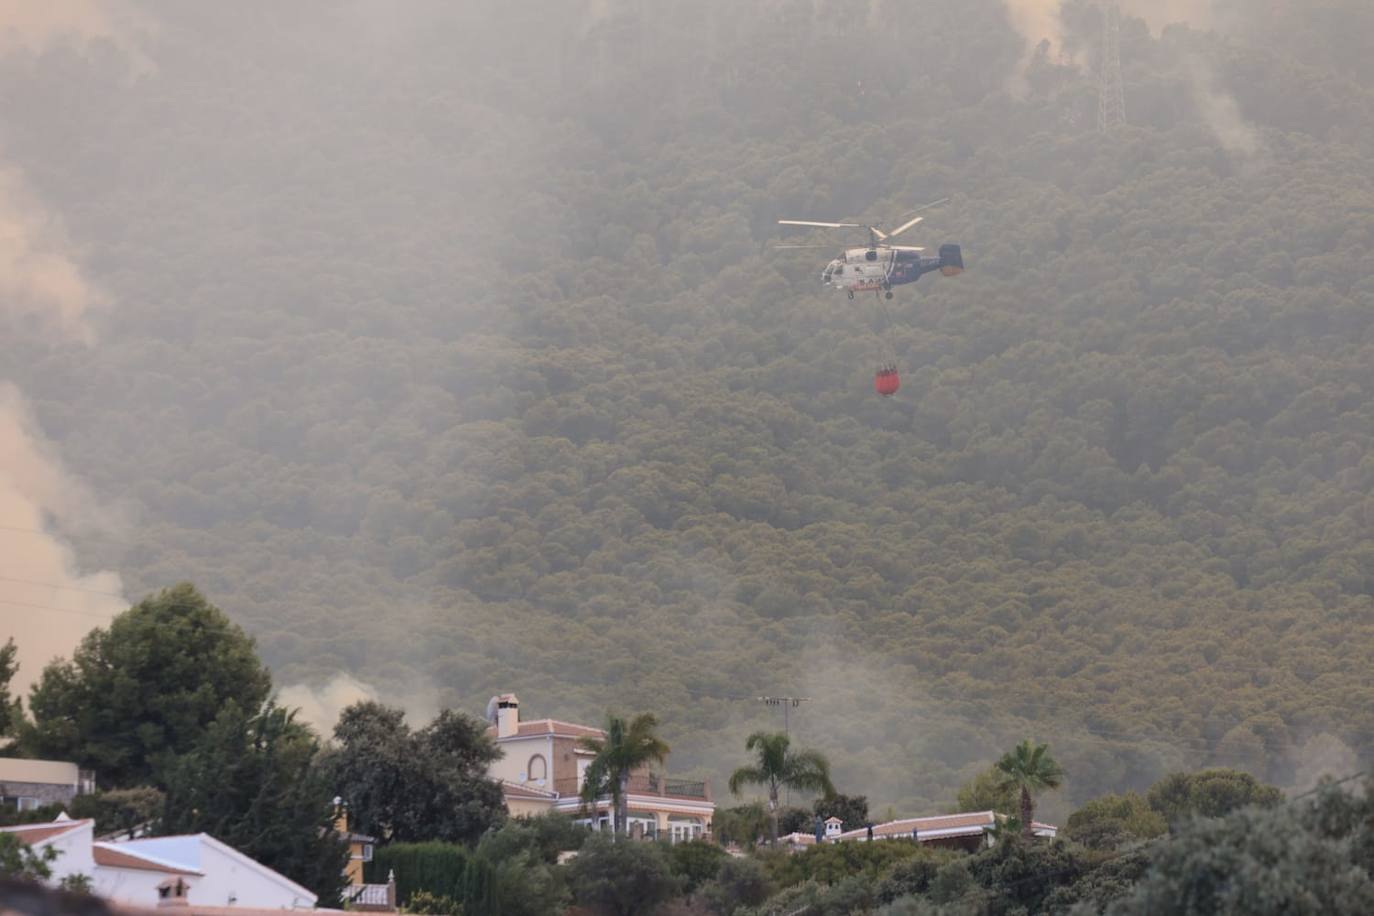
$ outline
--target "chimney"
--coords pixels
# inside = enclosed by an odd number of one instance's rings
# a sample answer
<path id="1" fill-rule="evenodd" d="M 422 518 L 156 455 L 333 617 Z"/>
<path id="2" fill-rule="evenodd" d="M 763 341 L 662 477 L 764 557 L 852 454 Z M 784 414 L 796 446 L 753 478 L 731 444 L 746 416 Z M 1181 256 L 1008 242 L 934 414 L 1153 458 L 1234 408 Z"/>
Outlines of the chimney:
<path id="1" fill-rule="evenodd" d="M 519 717 L 519 705 L 518 698 L 513 694 L 503 694 L 497 698 L 497 738 L 511 737 L 518 733 Z"/>
<path id="2" fill-rule="evenodd" d="M 335 819 L 334 824 L 335 831 L 341 835 L 346 836 L 350 834 L 348 823 L 348 818 L 347 805 L 340 796 L 336 796 L 333 801 Z"/>
<path id="3" fill-rule="evenodd" d="M 180 876 L 175 876 L 164 881 L 157 886 L 158 908 L 171 907 L 185 907 L 189 905 L 188 896 L 190 888 L 189 884 Z"/>

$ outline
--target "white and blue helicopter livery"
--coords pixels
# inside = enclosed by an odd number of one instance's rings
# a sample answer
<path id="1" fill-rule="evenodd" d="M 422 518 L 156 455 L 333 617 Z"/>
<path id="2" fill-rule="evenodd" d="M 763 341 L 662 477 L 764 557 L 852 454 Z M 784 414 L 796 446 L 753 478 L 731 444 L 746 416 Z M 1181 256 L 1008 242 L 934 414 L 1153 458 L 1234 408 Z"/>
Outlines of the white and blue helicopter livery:
<path id="1" fill-rule="evenodd" d="M 953 244 L 942 245 L 937 256 L 927 256 L 923 247 L 893 245 L 888 242 L 924 221 L 924 217 L 917 216 L 891 232 L 885 232 L 878 227 L 856 223 L 779 220 L 779 225 L 829 229 L 868 229 L 870 244 L 866 247 L 849 248 L 827 265 L 821 275 L 822 284 L 847 291 L 851 300 L 857 292 L 873 292 L 893 299 L 892 287 L 916 282 L 923 275 L 936 271 L 949 278 L 963 272 L 964 266 L 960 246 Z M 782 249 L 798 249 L 824 247 L 807 245 L 776 246 Z"/>

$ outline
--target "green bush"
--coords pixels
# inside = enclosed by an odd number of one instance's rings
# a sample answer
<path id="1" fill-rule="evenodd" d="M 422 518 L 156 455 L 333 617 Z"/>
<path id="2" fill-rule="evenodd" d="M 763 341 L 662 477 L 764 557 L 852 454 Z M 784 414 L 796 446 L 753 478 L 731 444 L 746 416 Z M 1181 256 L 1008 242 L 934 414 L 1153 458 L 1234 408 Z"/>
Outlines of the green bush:
<path id="1" fill-rule="evenodd" d="M 373 860 L 365 866 L 365 878 L 370 883 L 384 883 L 393 871 L 396 879 L 398 904 L 407 905 L 415 894 L 424 892 L 436 898 L 444 897 L 461 900 L 463 876 L 469 857 L 468 851 L 459 845 L 436 842 L 423 843 L 398 843 L 380 847 L 376 850 Z"/>
<path id="2" fill-rule="evenodd" d="M 731 914 L 741 907 L 757 906 L 765 902 L 773 892 L 774 887 L 763 864 L 756 859 L 744 857 L 732 858 L 721 864 L 716 879 L 703 889 L 703 895 L 710 906 L 716 913 Z"/>
<path id="3" fill-rule="evenodd" d="M 731 858 L 720 846 L 710 842 L 695 840 L 665 847 L 669 867 L 673 874 L 682 881 L 684 893 L 691 894 L 704 884 L 717 877 L 722 868 L 722 863 Z"/>
<path id="4" fill-rule="evenodd" d="M 874 882 L 897 862 L 925 854 L 925 850 L 913 840 L 882 840 L 870 843 L 862 842 L 835 843 L 811 847 L 797 854 L 769 856 L 767 860 L 771 876 L 783 888 L 812 879 L 825 884 L 833 884 L 853 875 L 862 875 Z"/>
<path id="5" fill-rule="evenodd" d="M 632 841 L 611 842 L 598 836 L 587 842 L 568 868 L 569 880 L 577 903 L 596 912 L 625 916 L 653 913 L 658 905 L 679 893 L 681 883 L 670 871 L 666 857 L 658 844 Z"/>

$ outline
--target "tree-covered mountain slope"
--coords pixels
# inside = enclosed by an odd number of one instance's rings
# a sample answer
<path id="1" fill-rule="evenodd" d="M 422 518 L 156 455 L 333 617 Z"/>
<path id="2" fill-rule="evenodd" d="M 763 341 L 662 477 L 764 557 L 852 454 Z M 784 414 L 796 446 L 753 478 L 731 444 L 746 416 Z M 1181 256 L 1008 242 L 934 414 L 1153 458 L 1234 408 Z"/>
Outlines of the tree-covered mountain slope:
<path id="1" fill-rule="evenodd" d="M 1171 766 L 1218 762 L 1290 784 L 1333 737 L 1366 757 L 1374 748 L 1374 188 L 1374 76 L 1350 42 L 1368 11 L 1352 0 L 1307 17 L 1299 0 L 1212 32 L 1126 21 L 1121 47 L 1131 125 L 1098 135 L 1092 6 L 1070 2 L 1064 16 L 1078 62 L 1027 47 L 995 1 L 507 4 L 242 4 L 220 8 L 147 4 L 143 71 L 110 46 L 11 54 L 0 62 L 3 149 L 62 218 L 87 272 L 112 303 L 92 349 L 45 345 L 23 328 L 0 343 L 4 364 L 70 467 L 134 519 L 123 537 L 78 541 L 84 562 L 121 570 L 133 595 L 189 578 L 254 634 L 278 681 L 319 684 L 344 671 L 397 700 L 480 709 L 491 693 L 514 689 L 532 714 L 591 720 L 607 707 L 657 712 L 679 768 L 720 776 L 741 762 L 744 735 L 778 715 L 752 698 L 768 692 L 811 697 L 790 715 L 798 739 L 831 754 L 838 784 L 885 804 L 930 808 L 1022 735 L 1053 741 L 1072 799 L 1147 784 Z M 778 217 L 888 219 L 947 194 L 952 203 L 928 214 L 918 244 L 962 243 L 969 272 L 899 289 L 887 332 L 873 303 L 818 288 L 827 251 L 771 252 Z M 887 345 L 895 349 L 904 387 L 891 401 L 874 396 L 870 378 Z"/>

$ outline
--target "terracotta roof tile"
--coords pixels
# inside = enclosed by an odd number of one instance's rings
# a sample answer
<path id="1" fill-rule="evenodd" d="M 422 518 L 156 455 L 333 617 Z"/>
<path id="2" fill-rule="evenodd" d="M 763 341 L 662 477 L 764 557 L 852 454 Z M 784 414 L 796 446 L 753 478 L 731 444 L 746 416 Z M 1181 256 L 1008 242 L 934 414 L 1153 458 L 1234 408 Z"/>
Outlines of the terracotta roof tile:
<path id="1" fill-rule="evenodd" d="M 544 800 L 554 800 L 558 797 L 557 793 L 535 787 L 526 786 L 515 783 L 503 781 L 502 786 L 503 794 L 511 797 Z"/>
<path id="2" fill-rule="evenodd" d="M 995 825 L 995 815 L 989 811 L 981 812 L 897 820 L 874 826 L 874 837 L 909 836 L 912 830 L 916 829 L 923 833 L 928 832 L 954 830 L 966 830 L 970 833 L 980 832 Z M 866 837 L 867 831 L 866 827 L 846 831 L 840 835 L 842 839 Z"/>
<path id="3" fill-rule="evenodd" d="M 519 723 L 516 735 L 506 737 L 527 737 L 543 735 L 550 735 L 576 737 L 602 737 L 605 733 L 602 729 L 550 719 L 542 719 Z M 495 726 L 489 726 L 486 733 L 492 737 L 497 737 L 497 730 Z"/>
<path id="4" fill-rule="evenodd" d="M 83 819 L 0 828 L 0 831 L 16 834 L 23 843 L 32 845 L 60 835 L 87 824 L 94 824 L 91 819 Z"/>
<path id="5" fill-rule="evenodd" d="M 198 871 L 179 868 L 158 861 L 154 861 L 126 851 L 112 849 L 96 843 L 92 848 L 94 863 L 101 866 L 143 870 L 182 875 L 200 875 Z"/>

